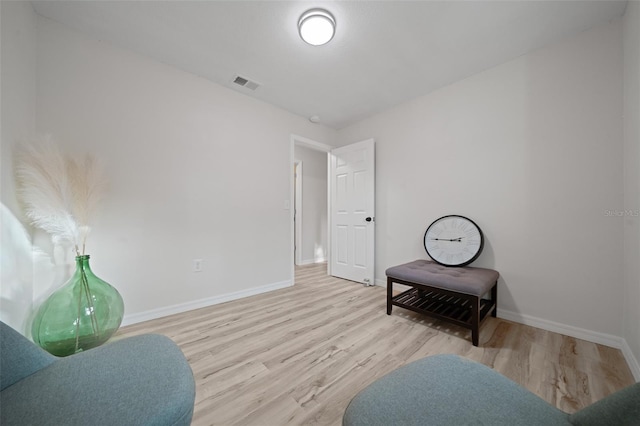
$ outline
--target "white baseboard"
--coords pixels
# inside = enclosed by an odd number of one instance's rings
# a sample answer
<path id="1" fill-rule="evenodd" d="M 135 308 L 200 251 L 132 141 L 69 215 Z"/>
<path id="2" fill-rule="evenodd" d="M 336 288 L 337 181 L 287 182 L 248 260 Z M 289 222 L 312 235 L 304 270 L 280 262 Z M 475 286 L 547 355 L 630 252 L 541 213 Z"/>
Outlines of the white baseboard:
<path id="1" fill-rule="evenodd" d="M 303 260 L 297 265 L 301 266 L 319 263 L 323 263 L 327 261 L 327 259 L 323 257 L 324 258 L 320 258 Z"/>
<path id="2" fill-rule="evenodd" d="M 635 380 L 640 383 L 640 364 L 637 359 L 632 352 L 626 340 L 623 339 L 623 344 L 621 350 L 630 368 Z"/>
<path id="3" fill-rule="evenodd" d="M 621 350 L 623 338 L 609 334 L 597 332 L 581 328 L 555 322 L 523 314 L 502 309 L 498 309 L 497 313 L 498 317 L 508 320 L 554 332 L 592 342 L 616 348 Z"/>
<path id="4" fill-rule="evenodd" d="M 122 326 L 124 326 L 146 321 L 201 308 L 239 299 L 264 293 L 292 286 L 294 284 L 289 280 L 252 288 L 222 295 L 169 306 L 133 314 L 125 315 L 123 319 Z"/>
<path id="5" fill-rule="evenodd" d="M 504 319 L 576 338 L 620 349 L 623 354 L 636 381 L 640 381 L 640 365 L 632 352 L 625 339 L 621 337 L 605 333 L 598 332 L 555 322 L 531 316 L 502 309 L 498 309 L 497 316 Z"/>
<path id="6" fill-rule="evenodd" d="M 622 349 L 626 342 L 622 337 L 604 333 L 597 332 L 547 320 L 528 315 L 497 308 L 497 317 L 522 324 L 527 325 L 546 330 L 577 338 L 595 343 L 601 344 L 619 349 Z M 386 286 L 385 280 L 376 280 L 376 285 Z M 631 350 L 629 349 L 629 355 L 631 355 Z"/>
<path id="7" fill-rule="evenodd" d="M 640 381 L 640 364 L 625 339 L 621 337 L 609 334 L 597 332 L 547 320 L 531 316 L 502 309 L 497 309 L 497 316 L 501 318 L 522 324 L 592 342 L 620 349 L 636 381 Z M 375 284 L 382 287 L 386 287 L 386 280 L 376 279 Z"/>
<path id="8" fill-rule="evenodd" d="M 640 381 L 640 364 L 634 355 L 625 339 L 621 337 L 580 328 L 498 308 L 497 314 L 500 318 L 549 331 L 616 348 L 621 350 L 636 381 Z M 162 317 L 218 304 L 292 286 L 292 282 L 289 280 L 280 282 L 222 295 L 174 305 L 124 316 L 122 326 L 129 325 Z M 375 284 L 386 288 L 386 280 L 376 279 Z M 318 262 L 309 260 L 309 264 Z"/>

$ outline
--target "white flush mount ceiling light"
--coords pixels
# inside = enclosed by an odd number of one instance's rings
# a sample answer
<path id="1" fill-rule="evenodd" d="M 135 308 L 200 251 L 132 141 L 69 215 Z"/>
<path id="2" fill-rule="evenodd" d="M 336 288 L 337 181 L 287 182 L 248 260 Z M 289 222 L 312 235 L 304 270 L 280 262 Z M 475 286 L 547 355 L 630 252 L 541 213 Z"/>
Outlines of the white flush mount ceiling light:
<path id="1" fill-rule="evenodd" d="M 299 33 L 301 37 L 306 43 L 316 46 L 325 44 L 332 39 L 335 33 L 335 27 L 336 23 L 334 17 L 327 11 L 323 9 L 311 9 L 302 14 L 299 20 L 298 25 Z"/>

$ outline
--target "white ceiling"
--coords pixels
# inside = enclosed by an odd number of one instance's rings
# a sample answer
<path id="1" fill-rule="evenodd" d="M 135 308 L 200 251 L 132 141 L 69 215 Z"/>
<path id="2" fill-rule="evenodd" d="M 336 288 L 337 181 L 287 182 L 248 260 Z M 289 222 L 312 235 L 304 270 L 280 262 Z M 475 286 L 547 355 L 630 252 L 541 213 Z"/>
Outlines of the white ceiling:
<path id="1" fill-rule="evenodd" d="M 554 41 L 623 15 L 626 5 L 624 1 L 365 1 L 295 1 L 35 1 L 33 6 L 38 14 L 53 19 L 91 36 L 137 52 L 306 117 L 318 114 L 321 123 L 334 128 L 341 128 L 380 111 L 516 57 Z M 316 47 L 305 44 L 297 34 L 297 20 L 304 11 L 313 7 L 325 7 L 336 17 L 337 33 L 328 45 Z M 260 87 L 253 92 L 230 83 L 237 74 L 260 83 Z"/>

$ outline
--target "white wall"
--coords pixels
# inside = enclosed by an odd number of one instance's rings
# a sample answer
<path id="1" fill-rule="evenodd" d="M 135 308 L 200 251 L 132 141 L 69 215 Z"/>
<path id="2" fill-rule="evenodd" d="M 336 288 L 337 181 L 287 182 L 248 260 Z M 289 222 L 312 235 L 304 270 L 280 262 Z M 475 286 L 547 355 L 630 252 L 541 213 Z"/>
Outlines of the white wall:
<path id="1" fill-rule="evenodd" d="M 640 210 L 640 2 L 633 1 L 628 3 L 627 9 L 624 17 L 624 209 L 633 213 L 623 217 L 624 225 L 624 279 L 625 285 L 624 304 L 624 328 L 623 335 L 628 344 L 635 361 L 632 366 L 636 379 L 640 382 L 640 312 L 640 219 L 637 215 Z"/>
<path id="2" fill-rule="evenodd" d="M 331 142 L 335 132 L 287 112 L 192 75 L 76 33 L 48 19 L 38 18 L 38 91 L 37 126 L 39 131 L 52 133 L 67 150 L 92 153 L 104 161 L 110 182 L 110 190 L 87 243 L 94 272 L 118 288 L 124 298 L 126 318 L 131 321 L 167 313 L 166 307 L 186 309 L 198 301 L 220 300 L 231 294 L 237 295 L 290 284 L 290 216 L 284 205 L 290 190 L 290 133 L 300 134 L 323 142 Z M 192 273 L 192 259 L 202 259 L 203 272 Z"/>
<path id="3" fill-rule="evenodd" d="M 477 222 L 486 235 L 484 252 L 474 265 L 499 270 L 499 315 L 522 321 L 543 320 L 550 326 L 557 325 L 620 337 L 622 328 L 622 220 L 605 215 L 606 210 L 622 209 L 622 24 L 615 21 L 486 71 L 362 121 L 338 132 L 339 145 L 369 138 L 376 139 L 376 282 L 383 282 L 385 268 L 426 256 L 422 240 L 424 231 L 433 220 L 445 214 L 464 214 Z"/>
<path id="4" fill-rule="evenodd" d="M 35 127 L 36 84 L 35 79 L 36 53 L 36 16 L 30 3 L 2 1 L 0 5 L 1 25 L 1 75 L 0 79 L 1 121 L 0 165 L 1 205 L 0 247 L 1 255 L 0 305 L 0 319 L 20 331 L 26 334 L 33 298 L 32 271 L 33 267 L 30 238 L 21 221 L 22 215 L 16 199 L 13 169 L 13 147 L 15 143 L 32 137 Z"/>
<path id="5" fill-rule="evenodd" d="M 302 184 L 302 263 L 305 264 L 326 261 L 328 252 L 327 235 L 327 153 L 296 145 L 294 152 L 295 160 L 303 163 Z"/>
<path id="6" fill-rule="evenodd" d="M 606 217 L 605 210 L 638 209 L 638 134 L 638 4 L 630 1 L 624 23 L 625 103 L 622 111 L 622 34 L 620 22 L 604 26 L 492 69 L 339 131 L 341 145 L 374 136 L 377 143 L 377 279 L 382 280 L 387 266 L 425 256 L 421 238 L 428 223 L 443 214 L 457 212 L 475 218 L 487 235 L 487 246 L 477 265 L 497 268 L 501 273 L 500 311 L 625 337 L 636 359 L 640 358 L 640 283 L 637 258 L 640 235 L 637 218 Z M 33 294 L 29 242 L 19 221 L 10 160 L 13 141 L 31 135 L 36 122 L 36 24 L 38 29 L 37 130 L 53 133 L 66 149 L 92 152 L 105 160 L 112 188 L 88 244 L 95 271 L 122 291 L 129 319 L 162 312 L 165 307 L 286 283 L 290 276 L 289 215 L 282 203 L 289 195 L 289 141 L 291 132 L 330 144 L 335 132 L 199 78 L 77 34 L 47 19 L 36 18 L 28 2 L 1 2 L 2 21 L 2 270 L 0 319 L 24 331 Z M 203 258 L 204 271 L 196 274 L 191 271 L 193 258 Z M 624 111 L 624 145 L 621 117 Z"/>

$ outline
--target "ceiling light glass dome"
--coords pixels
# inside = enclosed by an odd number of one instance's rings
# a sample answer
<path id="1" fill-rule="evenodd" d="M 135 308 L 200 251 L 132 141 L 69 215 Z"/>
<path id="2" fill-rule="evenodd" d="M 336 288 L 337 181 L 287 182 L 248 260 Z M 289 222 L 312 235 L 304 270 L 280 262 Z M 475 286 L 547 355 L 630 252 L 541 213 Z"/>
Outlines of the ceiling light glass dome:
<path id="1" fill-rule="evenodd" d="M 298 27 L 301 38 L 307 43 L 316 46 L 325 44 L 331 40 L 335 33 L 335 19 L 329 12 L 323 9 L 312 9 L 305 12 L 300 18 L 298 23 Z"/>

